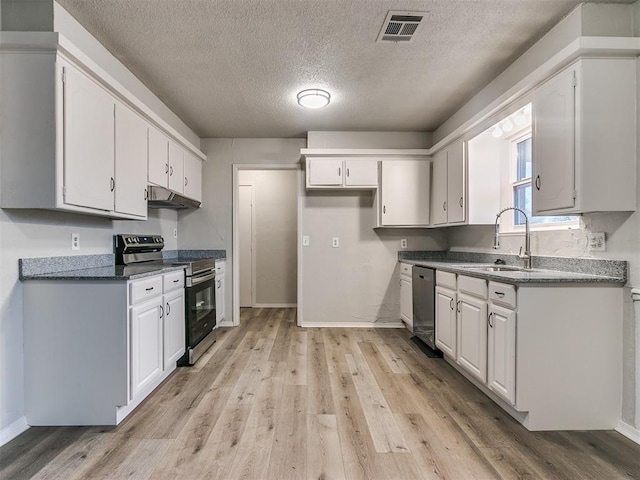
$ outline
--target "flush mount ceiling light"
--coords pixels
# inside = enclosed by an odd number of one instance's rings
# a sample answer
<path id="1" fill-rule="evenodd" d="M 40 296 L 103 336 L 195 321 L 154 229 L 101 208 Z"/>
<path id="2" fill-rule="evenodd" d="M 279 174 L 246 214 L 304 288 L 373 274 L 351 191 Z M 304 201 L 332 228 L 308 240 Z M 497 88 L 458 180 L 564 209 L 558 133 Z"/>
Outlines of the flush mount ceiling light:
<path id="1" fill-rule="evenodd" d="M 307 89 L 302 91 L 297 94 L 297 100 L 299 104 L 304 107 L 309 108 L 315 109 L 320 108 L 327 106 L 330 102 L 330 95 L 327 91 L 320 89 Z"/>

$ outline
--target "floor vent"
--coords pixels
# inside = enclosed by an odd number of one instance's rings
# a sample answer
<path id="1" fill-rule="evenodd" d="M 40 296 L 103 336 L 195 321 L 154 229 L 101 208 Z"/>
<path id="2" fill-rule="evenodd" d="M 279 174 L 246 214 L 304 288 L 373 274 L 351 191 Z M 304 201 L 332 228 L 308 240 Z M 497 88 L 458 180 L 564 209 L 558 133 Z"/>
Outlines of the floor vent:
<path id="1" fill-rule="evenodd" d="M 384 22 L 377 40 L 379 42 L 409 42 L 413 39 L 414 35 L 426 13 L 422 12 L 411 12 L 389 11 Z"/>

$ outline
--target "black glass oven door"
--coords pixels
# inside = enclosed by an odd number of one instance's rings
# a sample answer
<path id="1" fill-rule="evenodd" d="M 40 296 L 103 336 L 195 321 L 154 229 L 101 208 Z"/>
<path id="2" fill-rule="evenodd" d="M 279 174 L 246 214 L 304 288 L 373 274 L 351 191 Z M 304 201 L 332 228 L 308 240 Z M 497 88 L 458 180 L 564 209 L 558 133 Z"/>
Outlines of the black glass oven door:
<path id="1" fill-rule="evenodd" d="M 215 286 L 215 274 L 205 276 L 207 279 L 203 281 L 196 278 L 192 278 L 192 286 L 187 286 L 186 291 L 186 319 L 187 341 L 188 347 L 194 347 L 215 327 L 216 323 Z"/>

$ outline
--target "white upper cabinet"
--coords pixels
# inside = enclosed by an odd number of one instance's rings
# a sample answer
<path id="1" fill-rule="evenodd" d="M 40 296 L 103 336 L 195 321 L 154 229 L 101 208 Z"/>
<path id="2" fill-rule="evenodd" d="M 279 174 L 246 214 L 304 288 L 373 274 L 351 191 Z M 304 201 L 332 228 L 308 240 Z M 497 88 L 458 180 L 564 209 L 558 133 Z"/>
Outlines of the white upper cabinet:
<path id="1" fill-rule="evenodd" d="M 540 86 L 534 93 L 532 105 L 533 127 L 533 178 L 532 201 L 534 214 L 554 215 L 601 211 L 633 211 L 636 207 L 636 60 L 629 58 L 590 58 L 579 60 Z"/>
<path id="2" fill-rule="evenodd" d="M 184 153 L 184 195 L 190 198 L 200 201 L 202 200 L 202 162 L 198 159 L 189 153 Z"/>
<path id="3" fill-rule="evenodd" d="M 465 179 L 466 173 L 465 164 L 465 141 L 459 141 L 439 152 L 433 158 L 432 197 L 432 216 L 431 221 L 432 225 L 442 225 L 452 223 L 460 223 L 465 221 Z"/>
<path id="4" fill-rule="evenodd" d="M 147 123 L 138 115 L 120 103 L 116 103 L 115 120 L 115 211 L 144 217 L 147 212 L 147 138 L 148 130 Z"/>
<path id="5" fill-rule="evenodd" d="M 429 201 L 431 162 L 424 160 L 383 160 L 381 171 L 381 190 L 379 211 L 380 219 L 379 226 L 407 226 L 412 227 L 428 225 L 430 216 Z"/>
<path id="6" fill-rule="evenodd" d="M 307 189 L 374 189 L 378 187 L 378 160 L 369 158 L 318 157 L 306 159 L 306 185 Z"/>
<path id="7" fill-rule="evenodd" d="M 63 126 L 64 176 L 64 202 L 73 205 L 109 211 L 114 209 L 114 191 L 115 187 L 114 168 L 114 99 L 107 91 L 77 69 L 65 63 L 62 67 Z"/>
<path id="8" fill-rule="evenodd" d="M 148 181 L 150 184 L 168 187 L 169 169 L 169 141 L 167 137 L 155 127 L 150 126 L 148 137 Z"/>
<path id="9" fill-rule="evenodd" d="M 185 155 L 183 149 L 174 142 L 170 140 L 168 149 L 169 165 L 169 169 L 168 188 L 176 192 L 183 193 L 184 191 L 184 157 Z"/>

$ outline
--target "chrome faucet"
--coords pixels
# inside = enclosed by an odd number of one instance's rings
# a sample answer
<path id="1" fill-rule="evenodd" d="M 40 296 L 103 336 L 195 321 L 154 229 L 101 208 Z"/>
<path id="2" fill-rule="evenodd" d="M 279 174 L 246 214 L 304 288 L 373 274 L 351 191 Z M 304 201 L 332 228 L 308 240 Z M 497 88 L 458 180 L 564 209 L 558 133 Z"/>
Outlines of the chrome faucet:
<path id="1" fill-rule="evenodd" d="M 518 256 L 520 259 L 524 260 L 524 269 L 532 269 L 531 262 L 530 239 L 530 228 L 528 216 L 524 211 L 516 207 L 508 207 L 501 210 L 496 216 L 495 224 L 494 243 L 493 248 L 498 250 L 500 246 L 499 237 L 499 221 L 500 217 L 505 211 L 510 210 L 518 211 L 524 215 L 525 221 L 525 238 L 524 255 L 521 246 Z"/>

